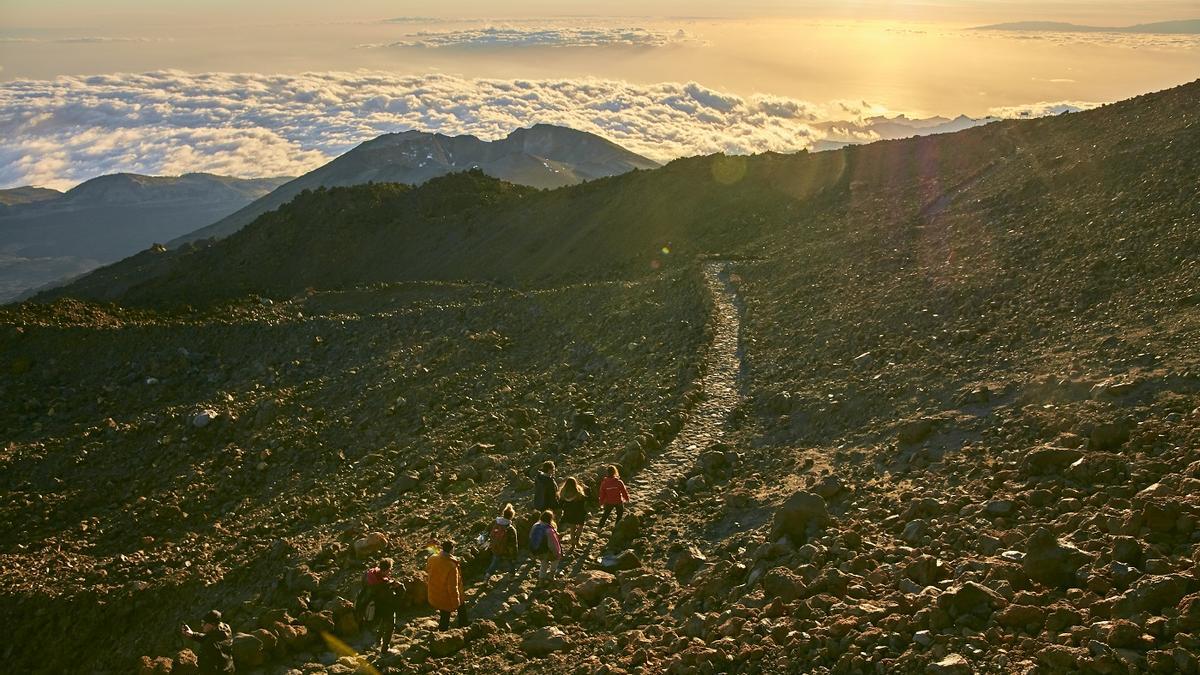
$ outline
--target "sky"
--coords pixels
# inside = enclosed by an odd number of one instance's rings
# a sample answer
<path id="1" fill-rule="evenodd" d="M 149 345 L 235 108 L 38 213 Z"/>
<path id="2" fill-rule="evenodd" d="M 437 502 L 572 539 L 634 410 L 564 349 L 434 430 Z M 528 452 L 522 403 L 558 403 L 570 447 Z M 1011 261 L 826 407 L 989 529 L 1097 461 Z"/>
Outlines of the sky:
<path id="1" fill-rule="evenodd" d="M 516 128 L 546 121 L 595 132 L 659 161 L 697 153 L 819 150 L 827 142 L 866 141 L 929 126 L 914 120 L 938 116 L 1027 116 L 1078 110 L 1191 81 L 1200 74 L 1200 36 L 972 31 L 991 22 L 1049 20 L 1110 26 L 1200 18 L 1200 0 L 1094 1 L 961 0 L 713 1 L 703 0 L 456 2 L 316 1 L 142 0 L 0 0 L 0 188 L 33 184 L 64 189 L 96 175 L 120 171 L 161 174 L 207 171 L 241 176 L 298 175 L 381 133 L 414 129 L 497 138 Z M 899 127 L 878 120 L 904 114 Z"/>

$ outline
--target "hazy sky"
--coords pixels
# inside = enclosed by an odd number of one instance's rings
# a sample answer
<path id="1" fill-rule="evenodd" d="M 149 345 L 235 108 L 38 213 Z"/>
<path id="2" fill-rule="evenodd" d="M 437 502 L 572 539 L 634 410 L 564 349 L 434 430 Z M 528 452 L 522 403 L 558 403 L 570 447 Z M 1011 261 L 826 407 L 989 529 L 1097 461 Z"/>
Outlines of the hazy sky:
<path id="1" fill-rule="evenodd" d="M 1000 21 L 1034 19 L 1073 21 L 1087 20 L 1120 23 L 1190 18 L 1198 12 L 1195 0 L 1056 0 L 740 0 L 607 0 L 603 2 L 584 2 L 576 0 L 522 0 L 499 3 L 492 0 L 365 0 L 330 2 L 323 0 L 175 0 L 104 0 L 4 0 L 0 8 L 4 22 L 12 26 L 47 28 L 116 25 L 135 27 L 183 19 L 219 22 L 230 20 L 356 20 L 400 16 L 488 18 L 561 16 L 704 16 L 737 17 L 776 16 L 967 21 Z"/>
<path id="2" fill-rule="evenodd" d="M 32 182 L 62 188 L 106 172 L 177 173 L 202 170 L 239 175 L 299 174 L 380 133 L 411 128 L 494 137 L 537 122 L 554 122 L 600 133 L 658 160 L 704 152 L 791 151 L 815 147 L 820 140 L 871 140 L 883 132 L 872 116 L 1029 115 L 1084 108 L 1187 82 L 1200 76 L 1200 36 L 982 32 L 969 29 L 980 24 L 1027 20 L 1056 20 L 1112 26 L 1200 17 L 1200 0 L 1037 2 L 1026 0 L 833 1 L 755 0 L 740 2 L 653 0 L 478 2 L 278 0 L 0 0 L 0 188 Z"/>

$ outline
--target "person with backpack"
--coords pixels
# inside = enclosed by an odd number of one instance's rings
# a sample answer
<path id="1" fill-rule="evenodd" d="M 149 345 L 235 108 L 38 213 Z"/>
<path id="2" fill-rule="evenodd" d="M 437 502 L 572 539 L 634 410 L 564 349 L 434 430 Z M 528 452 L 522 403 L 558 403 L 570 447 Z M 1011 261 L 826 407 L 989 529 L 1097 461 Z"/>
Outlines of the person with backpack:
<path id="1" fill-rule="evenodd" d="M 427 564 L 427 598 L 430 605 L 439 611 L 439 630 L 444 631 L 449 628 L 451 614 L 457 612 L 457 626 L 464 627 L 468 624 L 462 607 L 464 599 L 461 561 L 453 555 L 455 545 L 453 541 L 447 540 L 442 542 L 440 552 L 429 557 Z"/>
<path id="2" fill-rule="evenodd" d="M 492 524 L 489 533 L 489 546 L 492 556 L 491 561 L 485 573 L 485 578 L 489 578 L 502 563 L 507 567 L 508 571 L 512 571 L 517 549 L 517 532 L 513 521 L 515 517 L 515 510 L 512 504 L 505 504 L 500 514 Z"/>
<path id="3" fill-rule="evenodd" d="M 547 576 L 556 571 L 556 565 L 562 556 L 561 545 L 555 524 L 553 511 L 545 510 L 530 531 L 530 551 L 534 558 L 540 561 L 537 584 L 541 587 Z"/>
<path id="4" fill-rule="evenodd" d="M 194 631 L 186 624 L 181 627 L 181 633 L 184 638 L 192 640 L 198 643 L 196 651 L 199 672 L 203 675 L 231 675 L 235 673 L 235 665 L 232 654 L 232 641 L 233 633 L 230 626 L 222 621 L 222 614 L 214 608 L 205 615 L 200 631 Z"/>
<path id="5" fill-rule="evenodd" d="M 614 526 L 621 521 L 624 511 L 624 504 L 630 500 L 625 484 L 620 478 L 618 468 L 614 465 L 609 465 L 606 471 L 607 475 L 602 481 L 599 489 L 598 500 L 603 510 L 599 523 L 599 530 L 603 528 L 610 514 L 615 510 L 616 514 Z"/>
<path id="6" fill-rule="evenodd" d="M 541 466 L 539 473 L 535 478 L 534 489 L 534 510 L 540 513 L 546 510 L 557 511 L 560 505 L 559 501 L 558 487 L 554 477 L 555 465 L 553 461 L 546 461 Z"/>
<path id="7" fill-rule="evenodd" d="M 576 478 L 570 476 L 564 482 L 560 492 L 560 505 L 562 509 L 562 521 L 564 540 L 568 534 L 570 543 L 567 549 L 568 554 L 578 546 L 582 535 L 588 512 L 587 490 L 582 486 Z"/>
<path id="8" fill-rule="evenodd" d="M 368 610 L 371 604 L 376 602 L 378 592 L 386 588 L 391 579 L 390 575 L 392 570 L 393 562 L 392 558 L 383 558 L 376 566 L 370 569 L 364 574 L 362 586 L 356 598 L 355 607 L 355 614 L 360 625 L 366 625 L 371 619 Z M 373 619 L 379 617 L 377 602 Z"/>
<path id="9" fill-rule="evenodd" d="M 380 638 L 379 647 L 379 654 L 385 654 L 389 650 L 401 605 L 408 592 L 406 586 L 399 580 L 389 578 L 374 592 L 375 620 Z"/>

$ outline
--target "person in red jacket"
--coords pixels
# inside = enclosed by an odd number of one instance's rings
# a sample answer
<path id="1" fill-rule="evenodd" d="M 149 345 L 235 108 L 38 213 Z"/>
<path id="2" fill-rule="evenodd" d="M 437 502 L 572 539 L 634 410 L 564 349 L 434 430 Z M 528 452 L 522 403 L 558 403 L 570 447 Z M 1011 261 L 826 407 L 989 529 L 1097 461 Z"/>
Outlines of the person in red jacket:
<path id="1" fill-rule="evenodd" d="M 368 607 L 376 601 L 376 596 L 379 591 L 386 588 L 391 579 L 390 575 L 394 561 L 390 558 L 383 558 L 376 566 L 370 569 L 365 573 L 362 586 L 355 602 L 356 617 L 361 625 L 368 623 L 367 619 Z M 376 617 L 380 613 L 376 612 Z"/>
<path id="2" fill-rule="evenodd" d="M 614 465 L 608 465 L 607 470 L 607 475 L 601 482 L 598 494 L 599 503 L 603 509 L 598 528 L 602 530 L 610 515 L 615 509 L 616 513 L 614 527 L 623 517 L 625 503 L 630 500 L 625 484 L 620 478 L 618 468 Z"/>

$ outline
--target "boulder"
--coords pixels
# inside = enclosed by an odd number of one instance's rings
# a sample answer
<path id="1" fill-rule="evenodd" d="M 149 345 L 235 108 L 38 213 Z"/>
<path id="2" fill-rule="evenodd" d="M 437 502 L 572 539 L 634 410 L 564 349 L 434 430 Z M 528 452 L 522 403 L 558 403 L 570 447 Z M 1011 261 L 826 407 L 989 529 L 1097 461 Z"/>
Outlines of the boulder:
<path id="1" fill-rule="evenodd" d="M 952 587 L 937 597 L 936 606 L 952 616 L 971 615 L 983 617 L 989 616 L 997 609 L 1007 604 L 1003 597 L 994 591 L 973 581 L 967 581 Z"/>
<path id="2" fill-rule="evenodd" d="M 167 675 L 173 672 L 173 661 L 168 657 L 157 657 L 152 659 L 148 656 L 141 656 L 137 671 L 138 675 Z"/>
<path id="3" fill-rule="evenodd" d="M 1187 632 L 1200 632 L 1200 593 L 1194 593 L 1183 598 L 1178 604 L 1178 610 L 1179 614 L 1178 619 L 1180 629 Z"/>
<path id="4" fill-rule="evenodd" d="M 929 523 L 923 519 L 917 519 L 907 523 L 902 531 L 900 537 L 905 543 L 915 546 L 920 544 L 923 538 L 929 530 Z"/>
<path id="5" fill-rule="evenodd" d="M 1109 552 L 1110 556 L 1114 561 L 1118 561 L 1126 563 L 1135 567 L 1140 567 L 1144 561 L 1144 554 L 1141 542 L 1136 538 L 1129 536 L 1119 536 L 1114 538 Z"/>
<path id="6" fill-rule="evenodd" d="M 1168 501 L 1157 499 L 1147 500 L 1142 509 L 1141 514 L 1142 523 L 1154 532 L 1167 533 L 1174 530 L 1183 511 L 1181 503 L 1177 501 Z"/>
<path id="7" fill-rule="evenodd" d="M 933 418 L 924 417 L 902 421 L 897 427 L 897 440 L 902 444 L 913 444 L 918 443 L 924 440 L 932 433 L 936 426 L 937 421 Z"/>
<path id="8" fill-rule="evenodd" d="M 1022 473 L 1028 476 L 1034 476 L 1059 474 L 1081 458 L 1084 454 L 1081 450 L 1062 447 L 1047 446 L 1030 451 L 1022 460 L 1021 467 Z"/>
<path id="9" fill-rule="evenodd" d="M 174 666 L 172 670 L 172 675 L 200 675 L 198 657 L 191 649 L 182 649 L 177 654 L 174 660 Z"/>
<path id="10" fill-rule="evenodd" d="M 972 675 L 974 671 L 967 660 L 959 654 L 955 653 L 951 653 L 942 659 L 934 663 L 929 664 L 925 671 L 931 675 Z"/>
<path id="11" fill-rule="evenodd" d="M 612 594 L 616 587 L 616 577 L 612 574 L 597 570 L 587 570 L 582 572 L 574 578 L 572 588 L 579 599 L 589 605 L 594 605 L 604 597 Z"/>
<path id="12" fill-rule="evenodd" d="M 805 491 L 798 491 L 788 498 L 775 514 L 770 539 L 775 540 L 787 535 L 795 544 L 805 543 L 810 535 L 822 530 L 830 521 L 825 500 L 817 494 Z"/>
<path id="13" fill-rule="evenodd" d="M 458 652 L 464 648 L 466 644 L 466 637 L 463 629 L 454 629 L 449 631 L 437 633 L 430 639 L 429 644 L 430 653 L 437 657 L 444 657 L 452 655 Z"/>
<path id="14" fill-rule="evenodd" d="M 690 546 L 675 554 L 671 560 L 671 569 L 674 576 L 681 581 L 689 577 L 702 565 L 706 562 L 706 558 L 696 546 Z"/>
<path id="15" fill-rule="evenodd" d="M 399 495 L 410 491 L 416 488 L 420 485 L 421 481 L 420 475 L 416 472 L 411 470 L 398 473 L 393 483 L 393 488 Z"/>
<path id="16" fill-rule="evenodd" d="M 1058 541 L 1048 529 L 1040 528 L 1027 541 L 1025 555 L 1021 562 L 1022 568 L 1029 578 L 1044 585 L 1056 587 L 1066 587 L 1078 584 L 1077 573 L 1081 567 L 1091 561 L 1092 556 L 1071 545 Z"/>
<path id="17" fill-rule="evenodd" d="M 336 624 L 332 612 L 328 610 L 324 610 L 319 612 L 306 612 L 300 616 L 301 623 L 309 629 L 309 631 L 315 635 L 331 634 L 335 632 L 336 628 Z"/>
<path id="18" fill-rule="evenodd" d="M 831 500 L 846 491 L 842 482 L 837 476 L 829 475 L 816 483 L 810 490 L 825 500 Z"/>
<path id="19" fill-rule="evenodd" d="M 610 541 L 610 547 L 614 550 L 619 550 L 628 546 L 635 539 L 640 535 L 641 525 L 640 519 L 636 513 L 628 513 L 614 526 Z"/>
<path id="20" fill-rule="evenodd" d="M 930 555 L 920 555 L 905 566 L 904 575 L 922 586 L 930 586 L 948 577 L 949 571 L 942 561 Z"/>
<path id="21" fill-rule="evenodd" d="M 726 466 L 727 458 L 724 451 L 710 449 L 701 453 L 698 458 L 698 463 L 705 474 L 712 474 Z"/>
<path id="22" fill-rule="evenodd" d="M 1093 450 L 1104 451 L 1114 450 L 1125 444 L 1129 440 L 1131 428 L 1130 422 L 1121 422 L 1100 424 L 1094 427 L 1089 436 L 1089 448 Z"/>
<path id="23" fill-rule="evenodd" d="M 1045 623 L 1046 615 L 1046 609 L 1033 605 L 1011 604 L 995 614 L 995 619 L 999 625 L 1018 630 L 1023 629 L 1033 634 L 1037 634 Z"/>
<path id="24" fill-rule="evenodd" d="M 356 540 L 353 545 L 355 556 L 359 558 L 364 558 L 373 555 L 386 548 L 390 547 L 390 543 L 386 535 L 380 532 L 371 532 L 361 538 Z"/>
<path id="25" fill-rule="evenodd" d="M 568 649 L 571 644 L 569 637 L 560 629 L 555 626 L 546 626 L 524 633 L 522 637 L 520 647 L 522 651 L 531 656 L 543 656 Z"/>
<path id="26" fill-rule="evenodd" d="M 804 580 L 787 567 L 776 567 L 771 569 L 762 576 L 761 582 L 766 598 L 777 598 L 784 602 L 790 602 L 802 596 L 805 588 Z"/>
<path id="27" fill-rule="evenodd" d="M 1193 583 L 1189 577 L 1181 574 L 1146 576 L 1138 580 L 1131 589 L 1117 599 L 1113 606 L 1112 614 L 1116 617 L 1128 617 L 1140 612 L 1157 612 L 1167 607 L 1175 607 L 1192 589 Z"/>
<path id="28" fill-rule="evenodd" d="M 612 554 L 603 556 L 600 561 L 601 566 L 605 569 L 613 572 L 630 570 L 639 568 L 642 564 L 640 559 L 632 549 L 626 549 L 617 554 Z"/>
<path id="29" fill-rule="evenodd" d="M 233 636 L 232 647 L 232 653 L 236 667 L 240 670 L 253 668 L 263 664 L 267 660 L 262 641 L 256 636 L 245 633 L 238 633 Z"/>
<path id="30" fill-rule="evenodd" d="M 1119 619 L 1111 621 L 1103 621 L 1092 625 L 1092 637 L 1112 647 L 1124 649 L 1150 646 L 1154 645 L 1152 638 L 1148 643 L 1143 640 L 1143 632 L 1137 624 L 1126 619 Z"/>
<path id="31" fill-rule="evenodd" d="M 205 428 L 215 420 L 220 415 L 215 411 L 206 409 L 197 412 L 192 416 L 191 421 L 192 426 L 198 429 Z"/>

